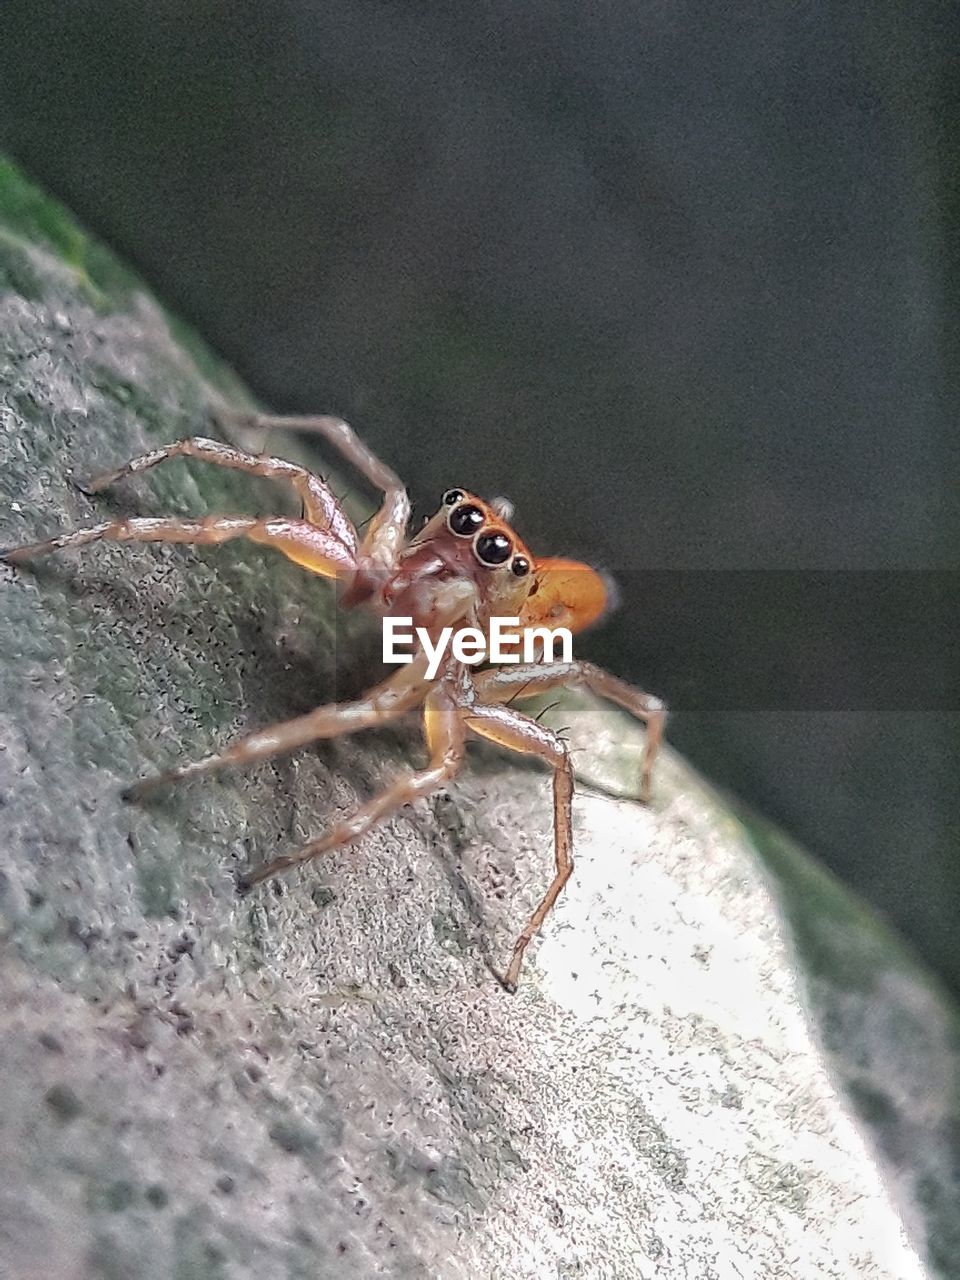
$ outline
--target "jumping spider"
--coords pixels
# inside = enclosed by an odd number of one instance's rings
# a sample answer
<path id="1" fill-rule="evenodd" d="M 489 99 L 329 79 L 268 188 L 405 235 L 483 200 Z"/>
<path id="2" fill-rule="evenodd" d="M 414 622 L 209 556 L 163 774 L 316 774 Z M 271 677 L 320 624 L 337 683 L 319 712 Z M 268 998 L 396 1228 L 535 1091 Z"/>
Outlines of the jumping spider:
<path id="1" fill-rule="evenodd" d="M 100 540 L 212 544 L 243 537 L 273 548 L 304 568 L 338 583 L 342 608 L 366 606 L 382 617 L 409 617 L 432 635 L 446 626 L 489 627 L 491 617 L 519 618 L 521 630 L 548 624 L 578 632 L 602 615 L 609 599 L 605 578 L 587 566 L 568 559 L 534 557 L 510 526 L 510 505 L 501 500 L 488 503 L 461 488 L 447 491 L 437 512 L 413 537 L 408 535 L 410 504 L 402 482 L 363 443 L 346 422 L 334 417 L 289 418 L 235 413 L 219 417 L 255 428 L 309 430 L 322 434 L 384 497 L 361 539 L 338 499 L 319 476 L 280 458 L 253 455 L 206 437 L 190 437 L 147 453 L 81 487 L 89 495 L 173 457 L 192 458 L 285 482 L 302 502 L 302 518 L 219 515 L 200 518 L 130 518 L 110 521 L 0 553 L 10 564 Z M 314 741 L 385 724 L 422 705 L 429 765 L 388 787 L 322 837 L 251 871 L 244 881 L 247 888 L 279 872 L 356 841 L 390 813 L 447 783 L 461 769 L 468 730 L 513 751 L 538 756 L 553 768 L 555 877 L 517 940 L 506 973 L 497 976 L 506 990 L 515 991 L 524 953 L 572 873 L 572 769 L 567 746 L 558 734 L 515 709 L 511 702 L 563 685 L 583 685 L 646 722 L 647 738 L 641 765 L 641 795 L 649 797 L 652 765 L 663 735 L 664 703 L 585 661 L 539 662 L 475 670 L 448 653 L 433 680 L 428 680 L 422 651 L 357 701 L 329 705 L 240 738 L 219 752 L 136 783 L 124 795 L 134 800 L 156 787 L 289 751 Z"/>

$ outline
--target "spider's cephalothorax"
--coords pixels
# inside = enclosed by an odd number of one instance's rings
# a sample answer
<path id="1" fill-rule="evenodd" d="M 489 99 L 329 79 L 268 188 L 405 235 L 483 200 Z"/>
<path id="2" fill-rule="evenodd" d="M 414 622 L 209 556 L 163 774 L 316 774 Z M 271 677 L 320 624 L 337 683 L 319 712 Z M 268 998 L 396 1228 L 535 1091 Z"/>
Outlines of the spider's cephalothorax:
<path id="1" fill-rule="evenodd" d="M 453 489 L 444 493 L 441 507 L 400 553 L 395 573 L 383 586 L 380 603 L 383 611 L 412 617 L 416 626 L 448 625 L 453 614 L 461 615 L 456 619 L 484 628 L 492 616 L 517 617 L 535 586 L 531 554 L 495 508 L 463 490 Z"/>
<path id="2" fill-rule="evenodd" d="M 407 536 L 410 504 L 402 484 L 341 419 L 220 415 L 220 422 L 240 421 L 246 426 L 311 430 L 325 436 L 385 497 L 361 539 L 338 499 L 319 476 L 280 458 L 252 455 L 203 436 L 184 439 L 140 457 L 84 486 L 89 494 L 173 457 L 193 458 L 286 482 L 301 499 L 301 518 L 226 515 L 198 518 L 130 518 L 112 521 L 0 553 L 10 563 L 104 539 L 212 544 L 244 537 L 277 550 L 306 569 L 338 582 L 342 607 L 365 606 L 380 614 L 408 617 L 431 633 L 446 627 L 469 626 L 485 631 L 493 618 L 519 618 L 519 628 L 564 627 L 574 634 L 598 619 L 609 605 L 608 583 L 598 572 L 574 560 L 534 557 L 508 523 L 512 508 L 504 500 L 484 501 L 463 489 L 447 490 L 436 513 L 413 538 Z M 436 789 L 460 770 L 467 732 L 545 760 L 553 769 L 556 873 L 544 897 L 519 936 L 506 972 L 498 977 L 507 990 L 515 989 L 525 949 L 540 927 L 572 871 L 572 772 L 568 750 L 559 735 L 514 708 L 514 701 L 563 685 L 584 685 L 647 722 L 647 739 L 640 774 L 641 795 L 649 797 L 652 764 L 662 737 L 665 715 L 663 703 L 591 664 L 579 661 L 522 663 L 476 671 L 448 652 L 432 681 L 422 652 L 354 703 L 324 705 L 307 715 L 245 736 L 215 754 L 139 782 L 125 794 L 132 799 L 158 786 L 278 754 L 315 741 L 386 723 L 421 705 L 429 765 L 391 786 L 317 840 L 248 874 L 247 887 L 329 850 L 354 842 L 392 811 Z"/>

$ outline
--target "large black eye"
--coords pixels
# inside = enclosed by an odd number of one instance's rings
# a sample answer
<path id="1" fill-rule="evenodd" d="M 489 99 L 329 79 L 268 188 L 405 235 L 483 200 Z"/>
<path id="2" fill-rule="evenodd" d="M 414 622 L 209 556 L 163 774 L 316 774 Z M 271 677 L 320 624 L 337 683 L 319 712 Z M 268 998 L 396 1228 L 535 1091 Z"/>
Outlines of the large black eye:
<path id="1" fill-rule="evenodd" d="M 453 533 L 460 536 L 472 536 L 483 526 L 484 520 L 483 512 L 476 506 L 472 504 L 464 504 L 451 511 L 448 517 L 448 526 Z"/>
<path id="2" fill-rule="evenodd" d="M 450 489 L 444 493 L 441 500 L 443 505 L 448 506 L 453 506 L 462 501 L 464 495 L 459 489 Z"/>
<path id="3" fill-rule="evenodd" d="M 527 558 L 521 555 L 515 556 L 511 566 L 512 573 L 519 577 L 526 576 L 530 571 L 530 564 Z"/>
<path id="4" fill-rule="evenodd" d="M 508 537 L 500 531 L 483 533 L 475 541 L 475 552 L 481 563 L 490 566 L 496 566 L 504 564 L 509 558 L 512 552 L 512 546 Z"/>

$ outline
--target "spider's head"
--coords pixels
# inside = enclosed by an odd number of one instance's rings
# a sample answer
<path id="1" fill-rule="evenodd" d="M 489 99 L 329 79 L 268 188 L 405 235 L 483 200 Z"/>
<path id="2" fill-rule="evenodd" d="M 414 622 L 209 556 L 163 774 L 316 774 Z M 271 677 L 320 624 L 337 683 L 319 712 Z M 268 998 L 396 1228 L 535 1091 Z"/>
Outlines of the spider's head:
<path id="1" fill-rule="evenodd" d="M 572 560 L 551 558 L 536 560 L 509 523 L 514 509 L 503 497 L 487 502 L 458 487 L 443 493 L 441 507 L 418 534 L 415 543 L 430 542 L 450 572 L 474 581 L 481 613 L 487 616 L 520 617 L 522 626 L 565 627 L 575 633 L 592 624 L 608 610 L 614 598 L 611 582 L 588 566 Z"/>
<path id="2" fill-rule="evenodd" d="M 508 522 L 513 507 L 503 498 L 487 502 L 464 490 L 457 488 L 444 492 L 440 508 L 417 535 L 415 543 L 430 542 L 451 573 L 473 581 L 476 587 L 480 611 L 487 616 L 518 616 L 533 583 L 533 557 Z"/>

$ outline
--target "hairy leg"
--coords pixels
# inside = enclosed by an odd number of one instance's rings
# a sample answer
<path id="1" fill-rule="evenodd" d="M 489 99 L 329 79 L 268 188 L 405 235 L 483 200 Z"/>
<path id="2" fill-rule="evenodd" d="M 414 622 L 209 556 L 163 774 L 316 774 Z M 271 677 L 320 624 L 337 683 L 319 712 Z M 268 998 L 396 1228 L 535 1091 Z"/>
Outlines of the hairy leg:
<path id="1" fill-rule="evenodd" d="M 279 518 L 259 519 L 247 516 L 221 515 L 197 519 L 152 517 L 122 519 L 67 533 L 33 544 L 0 550 L 0 559 L 19 564 L 36 557 L 98 541 L 158 542 L 212 545 L 242 537 L 276 549 L 293 561 L 317 574 L 330 578 L 337 578 L 354 569 L 356 564 L 354 555 L 330 532 L 320 529 L 308 521 Z"/>
<path id="2" fill-rule="evenodd" d="M 295 464 L 275 457 L 255 456 L 223 443 L 202 437 L 193 437 L 182 439 L 133 459 L 122 466 L 78 486 L 85 493 L 93 495 L 129 476 L 136 475 L 172 458 L 182 457 L 205 461 L 220 466 L 288 483 L 301 499 L 306 519 L 311 523 L 334 534 L 348 550 L 355 551 L 358 544 L 356 531 L 336 497 L 320 477 Z"/>
<path id="3" fill-rule="evenodd" d="M 597 695 L 613 702 L 644 722 L 646 726 L 646 742 L 641 764 L 640 786 L 642 799 L 648 803 L 651 797 L 653 765 L 662 741 L 667 715 L 666 707 L 662 700 L 635 687 L 589 662 L 575 661 L 544 664 L 513 665 L 484 671 L 473 678 L 478 699 L 488 702 L 502 702 L 535 695 L 560 686 L 585 686 Z"/>
<path id="4" fill-rule="evenodd" d="M 397 809 L 430 793 L 454 776 L 460 768 L 464 753 L 464 728 L 454 694 L 443 681 L 430 688 L 424 707 L 424 730 L 430 753 L 428 768 L 409 775 L 383 791 L 335 826 L 324 836 L 289 854 L 256 868 L 243 879 L 243 887 L 248 888 L 282 871 L 310 860 L 324 853 L 353 843 Z"/>
<path id="5" fill-rule="evenodd" d="M 235 740 L 222 750 L 204 758 L 171 769 L 133 784 L 124 794 L 125 800 L 139 799 L 161 785 L 171 784 L 215 772 L 228 767 L 247 764 L 292 751 L 315 741 L 349 734 L 391 722 L 424 701 L 429 686 L 423 683 L 424 658 L 414 663 L 403 667 L 359 699 L 352 702 L 328 704 L 297 718 L 274 724 Z"/>
<path id="6" fill-rule="evenodd" d="M 404 540 L 410 516 L 410 504 L 405 488 L 397 475 L 370 450 L 344 420 L 334 416 L 282 416 L 221 411 L 216 416 L 219 423 L 236 423 L 254 429 L 279 429 L 320 434 L 376 488 L 384 494 L 382 505 L 370 522 L 363 543 L 363 550 L 375 563 L 388 568 L 393 566 Z"/>
<path id="7" fill-rule="evenodd" d="M 544 896 L 516 941 L 511 961 L 504 975 L 497 975 L 507 991 L 515 992 L 526 947 L 538 932 L 573 870 L 572 841 L 572 811 L 573 775 L 567 748 L 558 735 L 525 715 L 505 706 L 476 703 L 463 711 L 466 726 L 475 733 L 513 751 L 536 755 L 550 764 L 553 770 L 555 876 Z"/>

